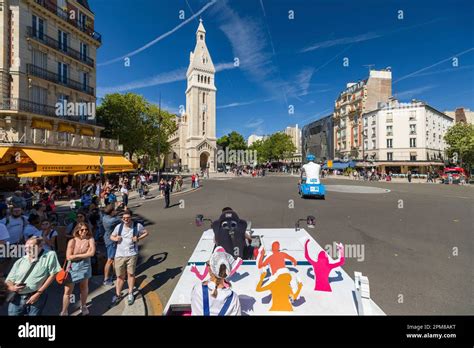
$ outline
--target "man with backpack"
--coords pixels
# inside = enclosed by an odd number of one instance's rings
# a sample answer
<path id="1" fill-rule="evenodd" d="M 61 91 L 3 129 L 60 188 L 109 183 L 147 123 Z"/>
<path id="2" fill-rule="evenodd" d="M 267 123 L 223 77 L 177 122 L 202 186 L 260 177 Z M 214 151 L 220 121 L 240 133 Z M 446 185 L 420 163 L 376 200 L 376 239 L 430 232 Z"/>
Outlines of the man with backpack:
<path id="1" fill-rule="evenodd" d="M 11 215 L 1 220 L 0 223 L 2 223 L 6 226 L 9 233 L 9 238 L 8 242 L 11 244 L 24 244 L 24 233 L 25 229 L 28 224 L 28 219 L 22 215 L 22 208 L 14 206 L 11 210 Z"/>
<path id="2" fill-rule="evenodd" d="M 103 285 L 110 286 L 114 286 L 113 281 L 110 272 L 114 262 L 117 244 L 110 239 L 111 235 L 116 226 L 120 224 L 121 222 L 113 205 L 109 205 L 104 209 L 104 213 L 102 216 L 102 223 L 104 230 L 104 242 L 106 247 L 107 253 L 107 260 L 104 267 L 104 280 Z"/>
<path id="3" fill-rule="evenodd" d="M 112 300 L 112 305 L 116 305 L 120 302 L 122 289 L 125 281 L 125 277 L 127 274 L 128 290 L 128 305 L 132 305 L 135 299 L 133 294 L 133 290 L 135 282 L 135 273 L 138 256 L 138 245 L 139 241 L 148 236 L 148 232 L 142 224 L 132 221 L 132 213 L 130 210 L 126 210 L 123 214 L 122 219 L 122 223 L 116 226 L 110 237 L 111 241 L 116 242 L 117 246 L 114 265 L 117 277 L 116 288 L 116 293 Z"/>

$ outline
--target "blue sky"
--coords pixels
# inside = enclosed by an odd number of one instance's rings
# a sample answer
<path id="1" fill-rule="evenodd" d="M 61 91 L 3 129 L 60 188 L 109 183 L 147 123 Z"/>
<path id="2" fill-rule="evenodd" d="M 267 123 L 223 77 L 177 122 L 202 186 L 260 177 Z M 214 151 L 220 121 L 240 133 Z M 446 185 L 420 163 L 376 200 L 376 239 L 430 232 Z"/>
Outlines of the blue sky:
<path id="1" fill-rule="evenodd" d="M 474 10 L 474 1 L 376 0 L 356 1 L 318 0 L 135 0 L 88 0 L 95 15 L 96 30 L 102 34 L 103 43 L 97 54 L 97 72 L 98 97 L 114 92 L 134 92 L 144 95 L 149 101 L 158 102 L 161 93 L 163 107 L 177 114 L 180 105 L 185 105 L 185 72 L 189 62 L 189 52 L 194 49 L 198 18 L 202 17 L 207 32 L 206 42 L 216 68 L 217 104 L 217 137 L 235 130 L 246 136 L 253 134 L 269 134 L 295 124 L 303 125 L 331 113 L 338 93 L 343 90 L 347 82 L 355 82 L 368 77 L 368 63 L 377 68 L 392 67 L 393 93 L 403 101 L 414 99 L 422 100 L 442 111 L 462 106 L 474 110 L 474 33 L 472 21 Z M 124 57 L 130 57 L 130 66 L 125 66 Z M 238 68 L 232 64 L 237 56 L 240 62 Z M 185 19 L 180 19 L 180 11 L 184 11 Z M 453 66 L 453 57 L 457 58 L 457 66 Z M 291 20 L 289 11 L 293 11 L 295 17 Z M 349 66 L 342 64 L 347 57 Z"/>

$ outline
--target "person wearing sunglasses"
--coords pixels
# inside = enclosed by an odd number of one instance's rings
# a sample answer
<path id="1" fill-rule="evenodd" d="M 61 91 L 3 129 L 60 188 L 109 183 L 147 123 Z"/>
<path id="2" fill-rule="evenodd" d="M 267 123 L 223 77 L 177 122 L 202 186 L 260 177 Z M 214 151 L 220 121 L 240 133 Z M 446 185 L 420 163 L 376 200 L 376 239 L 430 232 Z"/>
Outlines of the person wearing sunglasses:
<path id="1" fill-rule="evenodd" d="M 48 251 L 57 251 L 58 247 L 57 241 L 58 233 L 52 226 L 51 222 L 49 220 L 46 220 L 42 221 L 40 226 L 44 243 L 44 244 L 43 248 Z"/>
<path id="2" fill-rule="evenodd" d="M 79 283 L 80 291 L 81 311 L 82 315 L 88 315 L 89 311 L 86 304 L 89 290 L 89 280 L 92 275 L 91 258 L 95 255 L 96 247 L 92 232 L 89 227 L 89 225 L 83 222 L 79 222 L 76 226 L 73 233 L 73 238 L 68 242 L 66 254 L 67 265 L 66 268 L 69 269 L 69 278 L 66 283 L 63 296 L 61 316 L 68 316 L 68 309 L 75 284 Z"/>
<path id="3" fill-rule="evenodd" d="M 119 303 L 122 297 L 121 293 L 125 281 L 125 277 L 127 276 L 128 288 L 128 304 L 131 305 L 134 303 L 134 299 L 133 290 L 135 282 L 135 274 L 138 255 L 138 242 L 149 235 L 148 233 L 142 224 L 132 221 L 132 213 L 130 210 L 126 210 L 123 214 L 122 219 L 122 223 L 116 226 L 110 237 L 112 241 L 117 243 L 114 265 L 117 277 L 116 286 L 116 293 L 112 300 L 112 305 L 115 305 Z"/>
<path id="4" fill-rule="evenodd" d="M 73 232 L 78 223 L 86 223 L 92 231 L 92 227 L 89 220 L 87 215 L 87 211 L 81 209 L 77 214 L 75 220 L 76 221 L 71 222 L 66 228 L 66 233 L 68 237 L 68 238 L 72 238 Z"/>

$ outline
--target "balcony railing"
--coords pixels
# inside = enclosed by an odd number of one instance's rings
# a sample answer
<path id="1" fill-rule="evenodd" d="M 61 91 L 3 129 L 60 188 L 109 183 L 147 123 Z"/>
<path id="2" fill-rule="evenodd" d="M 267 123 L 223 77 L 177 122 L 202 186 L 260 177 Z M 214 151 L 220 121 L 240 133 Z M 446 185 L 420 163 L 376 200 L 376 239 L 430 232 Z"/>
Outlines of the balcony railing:
<path id="1" fill-rule="evenodd" d="M 78 51 L 68 46 L 64 47 L 60 42 L 51 37 L 44 34 L 45 33 L 40 34 L 37 30 L 31 27 L 27 27 L 27 31 L 28 37 L 33 39 L 61 52 L 73 58 L 83 62 L 92 67 L 94 67 L 94 60 L 82 54 Z"/>
<path id="2" fill-rule="evenodd" d="M 63 20 L 69 23 L 83 32 L 89 35 L 93 39 L 101 43 L 102 41 L 101 34 L 95 31 L 89 26 L 82 22 L 76 19 L 80 16 L 77 13 L 75 18 L 73 19 L 69 16 L 68 12 L 62 8 L 58 7 L 56 4 L 49 0 L 35 0 L 35 2 L 43 7 Z"/>
<path id="3" fill-rule="evenodd" d="M 82 115 L 62 116 L 58 116 L 56 107 L 48 105 L 37 103 L 22 99 L 12 98 L 8 99 L 0 100 L 0 110 L 4 110 L 19 111 L 31 113 L 45 116 L 56 117 L 60 118 L 67 121 L 72 121 L 90 124 L 97 124 L 96 119 L 90 119 L 86 116 Z"/>
<path id="4" fill-rule="evenodd" d="M 65 78 L 57 74 L 37 66 L 31 64 L 27 64 L 27 73 L 32 75 L 49 81 L 55 83 L 60 84 L 65 86 L 94 96 L 94 88 L 85 85 L 68 77 Z"/>
<path id="5" fill-rule="evenodd" d="M 17 132 L 13 137 L 9 138 L 0 130 L 0 144 L 5 145 L 22 145 L 48 147 L 52 148 L 65 147 L 75 149 L 102 151 L 123 152 L 123 146 L 115 139 L 104 138 L 91 136 L 52 131 L 41 129 L 30 129 L 29 139 L 24 132 L 22 136 Z"/>

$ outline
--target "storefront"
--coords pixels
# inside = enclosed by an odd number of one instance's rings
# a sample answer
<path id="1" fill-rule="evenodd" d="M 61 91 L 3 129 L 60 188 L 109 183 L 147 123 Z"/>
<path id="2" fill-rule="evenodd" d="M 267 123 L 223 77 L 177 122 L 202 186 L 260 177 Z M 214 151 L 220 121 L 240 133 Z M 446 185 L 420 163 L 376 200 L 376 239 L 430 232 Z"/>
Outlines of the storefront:
<path id="1" fill-rule="evenodd" d="M 101 169 L 101 159 L 104 174 L 132 171 L 135 169 L 133 163 L 120 155 L 78 152 L 45 150 L 29 148 L 6 147 L 0 149 L 0 173 L 15 174 L 20 177 L 37 177 L 71 175 L 99 174 Z"/>
<path id="2" fill-rule="evenodd" d="M 444 163 L 440 162 L 422 161 L 415 162 L 413 161 L 404 161 L 380 162 L 374 161 L 372 162 L 361 162 L 357 163 L 357 167 L 368 168 L 375 168 L 381 172 L 396 174 L 407 174 L 408 171 L 412 172 L 412 174 L 426 174 L 431 171 L 438 171 L 444 167 Z"/>

